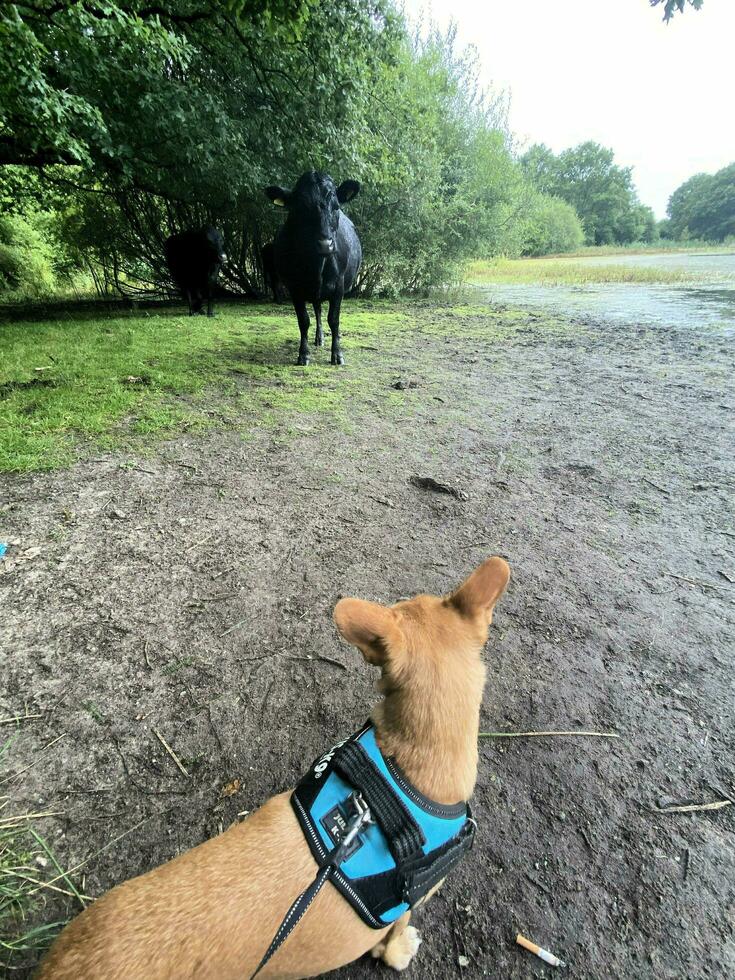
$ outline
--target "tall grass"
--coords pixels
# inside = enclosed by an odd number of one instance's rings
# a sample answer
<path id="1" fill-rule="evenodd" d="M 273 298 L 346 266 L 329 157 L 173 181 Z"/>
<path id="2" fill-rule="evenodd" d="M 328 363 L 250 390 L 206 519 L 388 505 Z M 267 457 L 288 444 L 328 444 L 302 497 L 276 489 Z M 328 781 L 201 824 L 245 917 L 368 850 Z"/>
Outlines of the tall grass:
<path id="1" fill-rule="evenodd" d="M 547 258 L 532 259 L 508 259 L 484 260 L 471 263 L 467 270 L 467 277 L 470 282 L 477 283 L 559 285 L 580 285 L 602 283 L 676 284 L 697 281 L 702 277 L 695 277 L 683 270 L 633 266 L 621 264 L 599 265 L 576 263 L 571 259 Z"/>

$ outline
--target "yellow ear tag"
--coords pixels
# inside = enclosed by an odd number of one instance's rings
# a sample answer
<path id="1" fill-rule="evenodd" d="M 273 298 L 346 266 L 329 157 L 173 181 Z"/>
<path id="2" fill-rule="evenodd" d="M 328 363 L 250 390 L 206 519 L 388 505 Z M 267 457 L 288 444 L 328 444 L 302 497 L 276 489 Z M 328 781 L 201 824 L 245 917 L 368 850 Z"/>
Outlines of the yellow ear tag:
<path id="1" fill-rule="evenodd" d="M 285 206 L 285 202 L 284 199 L 280 198 L 273 198 L 273 203 L 277 206 L 281 207 Z"/>

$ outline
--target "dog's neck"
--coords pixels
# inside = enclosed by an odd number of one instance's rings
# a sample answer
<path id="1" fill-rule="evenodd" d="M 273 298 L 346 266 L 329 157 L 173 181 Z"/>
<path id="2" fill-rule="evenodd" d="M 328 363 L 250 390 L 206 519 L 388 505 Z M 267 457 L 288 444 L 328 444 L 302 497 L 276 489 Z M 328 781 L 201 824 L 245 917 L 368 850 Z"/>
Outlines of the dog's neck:
<path id="1" fill-rule="evenodd" d="M 477 777 L 479 713 L 484 677 L 484 667 L 478 658 L 453 691 L 438 693 L 428 685 L 423 689 L 390 691 L 372 713 L 378 743 L 385 756 L 394 758 L 412 784 L 423 794 L 438 803 L 451 804 L 468 800 L 472 794 Z"/>

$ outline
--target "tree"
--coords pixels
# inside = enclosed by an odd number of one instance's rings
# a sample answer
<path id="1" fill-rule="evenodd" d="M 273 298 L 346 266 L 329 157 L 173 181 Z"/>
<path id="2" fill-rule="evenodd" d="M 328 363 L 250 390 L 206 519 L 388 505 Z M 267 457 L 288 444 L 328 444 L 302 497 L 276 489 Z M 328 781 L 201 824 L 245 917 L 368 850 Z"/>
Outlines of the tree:
<path id="1" fill-rule="evenodd" d="M 104 105 L 99 105 L 97 85 L 102 95 L 110 81 L 103 59 L 126 63 L 129 75 L 138 82 L 131 93 L 144 91 L 165 73 L 174 74 L 188 65 L 188 31 L 207 25 L 211 31 L 227 29 L 228 20 L 232 30 L 254 30 L 279 39 L 298 38 L 316 0 L 230 0 L 217 4 L 202 0 L 166 0 L 152 4 L 142 0 L 31 0 L 16 2 L 0 1 L 0 164 L 26 164 L 40 167 L 52 163 L 82 163 L 103 157 L 111 160 L 121 150 L 110 131 Z"/>
<path id="2" fill-rule="evenodd" d="M 1 8 L 0 28 L 8 41 L 0 56 L 0 164 L 0 194 L 14 182 L 2 179 L 2 172 L 37 173 L 44 188 L 54 187 L 61 199 L 50 206 L 65 253 L 92 271 L 100 290 L 160 290 L 167 282 L 162 243 L 171 231 L 211 222 L 224 227 L 229 257 L 226 286 L 250 295 L 262 288 L 261 249 L 280 219 L 261 192 L 267 184 L 286 184 L 311 167 L 362 180 L 365 190 L 351 209 L 365 242 L 362 289 L 419 289 L 441 281 L 469 255 L 507 249 L 524 208 L 523 176 L 511 155 L 504 107 L 478 90 L 476 61 L 456 52 L 453 33 L 413 37 L 389 0 L 260 0 L 255 4 L 215 3 L 204 0 L 162 0 L 160 6 L 80 0 L 72 5 L 35 0 Z M 297 30 L 273 16 L 265 33 L 248 10 L 301 9 Z M 12 189 L 16 205 L 37 195 L 36 179 Z"/>
<path id="3" fill-rule="evenodd" d="M 575 209 L 583 224 L 587 242 L 593 244 L 623 243 L 638 240 L 651 223 L 637 198 L 630 168 L 621 168 L 615 164 L 613 151 L 592 142 L 586 142 L 556 155 L 545 145 L 533 145 L 521 159 L 523 170 L 537 190 L 565 200 Z"/>
<path id="4" fill-rule="evenodd" d="M 722 241 L 735 233 L 735 162 L 714 174 L 697 174 L 690 178 L 674 191 L 669 200 L 667 208 L 670 234 L 678 239 L 695 238 L 716 241 Z"/>
<path id="5" fill-rule="evenodd" d="M 700 9 L 703 5 L 703 0 L 649 0 L 651 7 L 658 6 L 663 3 L 664 5 L 664 19 L 667 23 L 676 12 L 683 12 L 685 8 L 685 4 L 688 3 L 695 9 Z"/>

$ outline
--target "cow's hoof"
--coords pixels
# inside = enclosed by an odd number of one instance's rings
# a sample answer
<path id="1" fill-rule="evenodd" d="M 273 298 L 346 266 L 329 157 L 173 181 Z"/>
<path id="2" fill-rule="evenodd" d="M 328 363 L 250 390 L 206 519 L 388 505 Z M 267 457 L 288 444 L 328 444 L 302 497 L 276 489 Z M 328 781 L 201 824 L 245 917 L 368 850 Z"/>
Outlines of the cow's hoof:
<path id="1" fill-rule="evenodd" d="M 309 362 L 309 359 L 307 355 L 299 355 L 296 364 L 298 366 L 308 366 Z"/>
<path id="2" fill-rule="evenodd" d="M 337 354 L 333 353 L 331 359 L 331 365 L 336 366 L 344 365 L 345 361 L 344 362 L 344 357 L 341 352 Z"/>

